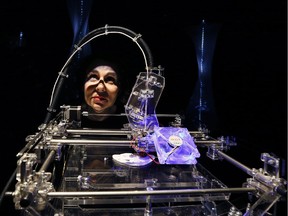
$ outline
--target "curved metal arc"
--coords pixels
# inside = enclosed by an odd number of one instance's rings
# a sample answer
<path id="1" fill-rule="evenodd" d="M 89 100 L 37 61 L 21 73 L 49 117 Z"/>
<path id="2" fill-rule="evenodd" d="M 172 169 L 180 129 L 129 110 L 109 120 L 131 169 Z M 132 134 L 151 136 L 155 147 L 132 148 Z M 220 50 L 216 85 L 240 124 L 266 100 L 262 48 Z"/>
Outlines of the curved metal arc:
<path id="1" fill-rule="evenodd" d="M 49 103 L 49 106 L 48 111 L 53 112 L 54 108 L 54 104 L 56 104 L 57 95 L 60 91 L 61 86 L 63 83 L 63 78 L 67 78 L 68 77 L 67 72 L 67 67 L 76 53 L 78 53 L 82 48 L 84 46 L 96 38 L 97 38 L 104 35 L 113 34 L 120 34 L 126 36 L 136 43 L 143 55 L 146 68 L 147 71 L 152 68 L 153 68 L 153 60 L 150 49 L 149 48 L 143 39 L 142 39 L 140 34 L 136 34 L 136 33 L 128 29 L 118 26 L 110 26 L 106 25 L 105 27 L 101 27 L 90 32 L 78 42 L 79 43 L 74 46 L 74 49 L 62 68 L 58 75 L 54 84 L 53 87 Z M 48 117 L 51 113 L 48 112 L 48 114 L 46 117 L 45 122 L 47 122 L 51 119 Z M 146 55 L 146 53 L 148 55 L 148 59 Z"/>

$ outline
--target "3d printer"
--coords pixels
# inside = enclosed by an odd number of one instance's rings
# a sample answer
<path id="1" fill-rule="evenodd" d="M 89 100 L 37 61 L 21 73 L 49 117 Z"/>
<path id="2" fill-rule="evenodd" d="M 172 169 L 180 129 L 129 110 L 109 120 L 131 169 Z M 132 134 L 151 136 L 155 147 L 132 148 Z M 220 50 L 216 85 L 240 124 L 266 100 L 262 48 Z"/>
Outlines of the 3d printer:
<path id="1" fill-rule="evenodd" d="M 44 122 L 36 133 L 27 137 L 27 144 L 18 154 L 15 191 L 5 193 L 12 196 L 15 204 L 15 209 L 24 214 L 31 215 L 170 215 L 250 215 L 273 215 L 268 211 L 280 200 L 286 195 L 286 180 L 279 177 L 279 159 L 267 153 L 260 155 L 265 167 L 258 169 L 252 169 L 233 159 L 224 152 L 232 146 L 237 146 L 236 142 L 223 137 L 217 138 L 210 137 L 207 130 L 200 128 L 196 131 L 188 131 L 181 123 L 180 115 L 167 115 L 174 120 L 168 125 L 159 127 L 158 118 L 162 114 L 156 114 L 155 109 L 165 86 L 165 79 L 162 75 L 160 67 L 153 67 L 152 57 L 149 48 L 143 40 L 140 35 L 121 27 L 107 25 L 91 32 L 76 45 L 75 49 L 59 74 L 52 96 L 47 116 Z M 67 76 L 67 66 L 75 54 L 84 46 L 92 40 L 100 36 L 114 33 L 126 36 L 135 42 L 143 54 L 146 68 L 146 72 L 140 72 L 125 107 L 125 116 L 129 122 L 125 127 L 114 130 L 86 128 L 81 128 L 81 120 L 87 113 L 81 111 L 81 106 L 62 105 L 58 114 L 54 112 L 58 93 L 62 82 Z M 240 186 L 231 188 L 225 185 L 196 160 L 201 156 L 197 148 L 207 148 L 206 156 L 213 160 L 226 160 L 242 170 L 251 177 Z M 244 194 L 254 199 L 246 203 L 245 208 L 241 208 L 230 202 L 230 196 L 235 193 Z"/>

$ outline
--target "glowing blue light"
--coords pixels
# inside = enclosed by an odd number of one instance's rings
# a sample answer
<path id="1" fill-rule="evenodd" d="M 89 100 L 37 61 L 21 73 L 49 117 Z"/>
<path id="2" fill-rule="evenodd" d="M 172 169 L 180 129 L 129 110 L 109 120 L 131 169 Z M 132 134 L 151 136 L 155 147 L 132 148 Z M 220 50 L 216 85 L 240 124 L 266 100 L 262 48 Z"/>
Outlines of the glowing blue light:
<path id="1" fill-rule="evenodd" d="M 161 164 L 196 164 L 197 162 L 196 158 L 200 158 L 200 154 L 195 144 L 193 139 L 186 128 L 168 127 L 154 127 L 154 133 L 150 136 L 153 141 L 157 152 L 158 159 Z"/>

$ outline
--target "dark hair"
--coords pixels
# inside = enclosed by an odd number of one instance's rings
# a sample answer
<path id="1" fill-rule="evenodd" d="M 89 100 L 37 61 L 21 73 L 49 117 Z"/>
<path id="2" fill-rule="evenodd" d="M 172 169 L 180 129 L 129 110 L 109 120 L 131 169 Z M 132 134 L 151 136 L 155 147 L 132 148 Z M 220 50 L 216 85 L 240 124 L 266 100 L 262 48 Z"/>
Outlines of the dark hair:
<path id="1" fill-rule="evenodd" d="M 92 71 L 95 67 L 100 66 L 109 66 L 113 68 L 113 69 L 116 73 L 118 78 L 121 79 L 122 75 L 121 74 L 121 69 L 120 64 L 110 59 L 98 58 L 93 56 L 89 56 L 85 58 L 84 58 L 78 62 L 76 68 L 75 72 L 78 74 L 75 74 L 81 78 L 81 84 L 85 83 L 85 80 L 88 73 Z"/>
<path id="2" fill-rule="evenodd" d="M 82 83 L 85 83 L 87 78 L 87 74 L 93 70 L 95 68 L 99 66 L 108 66 L 110 67 L 116 72 L 117 76 L 117 85 L 120 91 L 121 91 L 122 87 L 121 86 L 122 81 L 121 83 L 122 78 L 121 71 L 120 67 L 114 62 L 110 61 L 111 60 L 102 59 L 96 58 L 98 59 L 93 59 L 89 62 L 88 63 L 86 68 L 82 68 L 85 69 L 81 72 L 80 70 L 80 73 L 83 73 L 84 77 L 83 78 Z"/>

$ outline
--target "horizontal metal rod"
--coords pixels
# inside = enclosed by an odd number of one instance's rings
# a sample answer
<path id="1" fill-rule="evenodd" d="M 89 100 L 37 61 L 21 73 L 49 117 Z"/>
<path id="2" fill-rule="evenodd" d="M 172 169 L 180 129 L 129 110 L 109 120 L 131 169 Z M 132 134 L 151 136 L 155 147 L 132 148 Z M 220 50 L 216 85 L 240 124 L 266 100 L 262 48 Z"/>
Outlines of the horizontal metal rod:
<path id="1" fill-rule="evenodd" d="M 81 113 L 83 114 L 81 115 L 86 116 L 107 116 L 120 117 L 125 116 L 126 118 L 127 114 L 126 113 L 114 114 L 110 114 L 94 113 L 92 114 L 85 111 Z M 147 116 L 152 116 L 156 115 L 158 117 L 177 117 L 180 115 L 178 114 L 147 114 Z"/>
<path id="2" fill-rule="evenodd" d="M 52 144 L 56 144 L 60 143 L 64 144 L 75 145 L 81 144 L 82 145 L 89 145 L 102 146 L 106 146 L 107 148 L 107 144 L 110 144 L 110 146 L 122 146 L 126 147 L 132 144 L 134 144 L 137 142 L 130 140 L 100 140 L 82 139 L 51 139 L 49 142 Z"/>
<path id="3" fill-rule="evenodd" d="M 194 140 L 195 144 L 222 144 L 222 141 L 218 140 Z"/>
<path id="4" fill-rule="evenodd" d="M 68 133 L 74 135 L 72 134 L 81 135 L 131 135 L 133 131 L 124 129 L 123 130 L 119 129 L 84 129 L 67 129 L 67 131 Z M 190 133 L 193 137 L 193 135 L 202 134 L 204 133 L 200 131 L 189 131 L 189 135 Z"/>
<path id="5" fill-rule="evenodd" d="M 137 142 L 133 140 L 116 140 L 96 139 L 73 139 L 51 139 L 49 142 L 52 144 L 59 144 L 59 143 L 63 144 L 76 145 L 89 145 L 102 146 L 106 146 L 106 148 L 108 143 L 111 146 L 121 146 L 126 147 L 133 144 L 136 144 Z M 202 141 L 194 140 L 196 141 L 194 141 L 196 145 L 199 144 L 219 144 L 222 142 L 213 140 L 215 141 L 210 140 Z"/>
<path id="6" fill-rule="evenodd" d="M 165 195 L 178 194 L 176 195 L 183 194 L 201 194 L 222 193 L 241 193 L 252 192 L 256 190 L 255 188 L 221 188 L 217 189 L 193 189 L 163 190 L 141 191 L 80 191 L 82 192 L 77 191 L 73 192 L 74 191 L 66 192 L 50 192 L 46 195 L 51 198 L 72 197 L 76 197 L 97 196 L 127 196 L 148 195 Z"/>
<path id="7" fill-rule="evenodd" d="M 131 130 L 127 130 L 111 129 L 107 130 L 105 129 L 67 129 L 67 131 L 69 134 L 86 135 L 131 135 Z"/>

